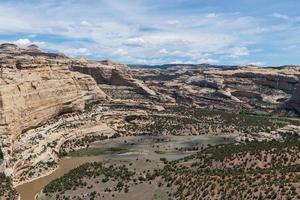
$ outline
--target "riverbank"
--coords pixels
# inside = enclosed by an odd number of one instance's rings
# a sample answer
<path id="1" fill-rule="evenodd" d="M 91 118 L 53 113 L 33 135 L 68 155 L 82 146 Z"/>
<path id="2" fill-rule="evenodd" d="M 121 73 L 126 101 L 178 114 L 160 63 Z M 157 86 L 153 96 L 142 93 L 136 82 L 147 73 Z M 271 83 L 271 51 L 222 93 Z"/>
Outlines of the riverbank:
<path id="1" fill-rule="evenodd" d="M 50 174 L 30 182 L 18 186 L 17 190 L 21 195 L 21 199 L 33 200 L 35 195 L 39 192 L 49 183 L 57 178 L 61 177 L 72 169 L 79 166 L 84 163 L 97 161 L 100 162 L 112 162 L 118 164 L 132 162 L 136 162 L 137 159 L 149 160 L 156 164 L 161 162 L 159 159 L 163 157 L 170 160 L 175 160 L 191 154 L 197 149 L 201 148 L 202 146 L 234 142 L 233 138 L 228 137 L 203 135 L 201 136 L 132 136 L 110 139 L 97 142 L 90 145 L 91 148 L 101 148 L 100 154 L 96 156 L 84 156 L 84 154 L 78 154 L 84 157 L 77 157 L 63 158 L 59 163 L 59 167 Z M 127 149 L 127 152 L 113 152 L 108 150 L 112 148 L 119 149 Z"/>

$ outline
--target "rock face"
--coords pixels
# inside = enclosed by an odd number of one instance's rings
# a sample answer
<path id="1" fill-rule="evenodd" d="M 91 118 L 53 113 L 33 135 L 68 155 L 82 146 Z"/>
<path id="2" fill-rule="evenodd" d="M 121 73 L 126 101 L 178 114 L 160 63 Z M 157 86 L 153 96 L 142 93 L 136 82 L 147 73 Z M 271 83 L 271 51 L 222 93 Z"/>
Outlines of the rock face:
<path id="1" fill-rule="evenodd" d="M 209 88 L 216 89 L 221 89 L 223 87 L 223 83 L 224 81 L 218 77 L 211 77 L 197 76 L 193 76 L 187 80 L 187 83 L 191 85 L 195 85 L 196 86 Z"/>
<path id="2" fill-rule="evenodd" d="M 117 63 L 107 60 L 99 62 L 92 61 L 88 61 L 84 59 L 77 59 L 72 61 L 71 70 L 90 75 L 96 80 L 98 84 L 105 84 L 121 86 L 126 86 L 133 87 L 138 93 L 146 95 L 153 96 L 157 94 L 145 85 L 140 81 L 135 79 L 130 75 L 128 67 L 125 65 Z"/>
<path id="3" fill-rule="evenodd" d="M 228 87 L 237 89 L 231 93 L 238 98 L 242 97 L 250 99 L 255 99 L 261 101 L 271 98 L 271 102 L 277 102 L 277 107 L 282 108 L 293 111 L 298 114 L 300 113 L 300 68 L 298 67 L 265 68 L 246 68 L 240 68 L 242 69 L 221 71 L 216 73 L 223 76 L 225 85 Z"/>
<path id="4" fill-rule="evenodd" d="M 262 100 L 262 98 L 261 94 L 254 92 L 252 92 L 244 91 L 237 90 L 231 93 L 233 96 L 239 97 L 252 98 L 254 98 L 260 100 Z"/>
<path id="5" fill-rule="evenodd" d="M 245 84 L 250 81 L 253 85 L 253 86 L 257 85 L 262 87 L 264 86 L 269 88 L 282 90 L 287 93 L 291 93 L 294 91 L 295 87 L 299 80 L 300 71 L 297 67 L 291 68 L 271 68 L 249 67 L 242 67 L 244 68 L 232 69 L 211 69 L 203 72 L 206 76 L 211 75 L 218 76 L 224 80 L 224 84 L 240 83 L 241 85 L 243 80 L 246 80 Z"/>
<path id="6" fill-rule="evenodd" d="M 294 66 L 287 66 L 275 68 L 264 68 L 255 66 L 235 67 L 209 66 L 201 67 L 191 66 L 177 69 L 175 68 L 156 70 L 144 68 L 141 74 L 137 69 L 134 75 L 138 78 L 147 78 L 146 84 L 150 87 L 155 89 L 159 93 L 163 93 L 176 99 L 177 102 L 184 103 L 191 103 L 195 105 L 213 107 L 223 109 L 256 111 L 261 110 L 270 112 L 283 109 L 290 110 L 300 114 L 300 67 Z"/>
<path id="7" fill-rule="evenodd" d="M 298 83 L 295 90 L 294 91 L 290 99 L 289 99 L 285 102 L 283 106 L 287 109 L 290 110 L 294 111 L 298 114 L 300 114 L 300 83 Z"/>
<path id="8" fill-rule="evenodd" d="M 11 134 L 15 136 L 26 130 L 36 126 L 45 122 L 53 117 L 63 113 L 83 110 L 86 103 L 89 102 L 98 101 L 107 99 L 107 96 L 101 91 L 92 77 L 75 72 L 69 70 L 70 59 L 61 54 L 41 52 L 37 46 L 32 45 L 25 49 L 22 49 L 12 44 L 4 44 L 0 46 L 0 64 L 1 68 L 0 85 L 0 134 Z"/>
<path id="9" fill-rule="evenodd" d="M 44 123 L 55 116 L 67 112 L 82 111 L 87 103 L 97 101 L 111 99 L 96 84 L 107 85 L 110 89 L 106 88 L 106 92 L 116 90 L 110 86 L 119 87 L 119 91 L 126 87 L 130 91 L 119 96 L 128 96 L 132 100 L 141 96 L 146 97 L 145 101 L 155 100 L 161 103 L 181 103 L 196 106 L 205 106 L 217 108 L 227 108 L 241 110 L 256 110 L 273 111 L 280 107 L 300 113 L 300 67 L 267 68 L 249 67 L 226 68 L 206 67 L 194 69 L 187 66 L 183 69 L 146 70 L 132 69 L 124 65 L 107 60 L 98 62 L 84 59 L 71 59 L 60 53 L 46 53 L 40 50 L 38 46 L 32 44 L 27 48 L 21 48 L 12 44 L 1 44 L 0 49 L 0 134 L 11 134 L 15 136 L 27 130 Z M 141 75 L 155 78 L 145 82 L 138 79 Z M 133 96 L 132 91 L 138 92 L 140 96 Z"/>

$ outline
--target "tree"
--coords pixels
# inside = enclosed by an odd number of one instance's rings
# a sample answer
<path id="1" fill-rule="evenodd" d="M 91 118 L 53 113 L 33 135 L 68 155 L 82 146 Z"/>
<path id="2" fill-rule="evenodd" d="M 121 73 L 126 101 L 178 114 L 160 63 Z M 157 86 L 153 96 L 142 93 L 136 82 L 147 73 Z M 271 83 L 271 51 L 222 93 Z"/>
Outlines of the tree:
<path id="1" fill-rule="evenodd" d="M 3 160 L 4 159 L 4 155 L 1 148 L 0 149 L 0 160 Z"/>

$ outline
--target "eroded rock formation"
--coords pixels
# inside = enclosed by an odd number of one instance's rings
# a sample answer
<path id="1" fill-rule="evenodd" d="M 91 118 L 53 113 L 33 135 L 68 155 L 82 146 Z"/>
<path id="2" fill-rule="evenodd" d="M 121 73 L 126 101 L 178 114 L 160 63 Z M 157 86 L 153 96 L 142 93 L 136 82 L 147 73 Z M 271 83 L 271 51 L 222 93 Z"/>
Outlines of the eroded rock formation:
<path id="1" fill-rule="evenodd" d="M 179 102 L 187 103 L 202 106 L 209 106 L 224 109 L 245 110 L 254 111 L 261 110 L 271 112 L 277 110 L 291 110 L 296 113 L 300 113 L 300 86 L 299 82 L 300 76 L 300 68 L 296 66 L 287 66 L 275 68 L 266 68 L 254 66 L 238 67 L 206 66 L 200 65 L 198 66 L 188 66 L 180 67 L 174 66 L 170 68 L 158 70 L 148 69 L 143 69 L 142 73 L 137 70 L 134 71 L 136 78 L 147 79 L 146 84 L 151 88 L 156 88 L 156 92 L 161 92 L 174 98 Z"/>
<path id="2" fill-rule="evenodd" d="M 32 45 L 25 49 L 20 48 L 12 44 L 4 44 L 0 46 L 0 63 L 1 67 L 0 88 L 0 134 L 11 134 L 15 136 L 24 131 L 45 122 L 55 116 L 62 113 L 77 111 L 83 111 L 85 103 L 95 101 L 104 100 L 108 98 L 101 90 L 90 76 L 84 75 L 77 72 L 73 72 L 69 70 L 69 66 L 70 60 L 62 54 L 50 53 L 41 52 L 37 46 Z"/>
<path id="3" fill-rule="evenodd" d="M 98 84 L 106 84 L 120 86 L 127 86 L 132 87 L 139 93 L 145 95 L 154 96 L 157 94 L 145 85 L 139 80 L 135 79 L 131 76 L 129 72 L 129 68 L 125 65 L 117 63 L 107 60 L 98 62 L 94 61 L 88 61 L 85 59 L 74 59 L 71 66 L 71 70 L 90 75 L 96 80 Z"/>
<path id="4" fill-rule="evenodd" d="M 294 111 L 298 113 L 296 114 L 300 114 L 300 83 L 298 83 L 295 87 L 295 88 L 290 99 L 289 99 L 284 103 L 284 107 L 289 110 L 293 110 Z"/>

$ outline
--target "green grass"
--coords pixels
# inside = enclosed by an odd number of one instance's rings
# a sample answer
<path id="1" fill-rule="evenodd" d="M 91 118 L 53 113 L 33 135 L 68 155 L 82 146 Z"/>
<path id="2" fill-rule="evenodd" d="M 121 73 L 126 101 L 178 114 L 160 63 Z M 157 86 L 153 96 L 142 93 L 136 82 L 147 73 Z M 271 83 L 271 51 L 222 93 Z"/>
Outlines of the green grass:
<path id="1" fill-rule="evenodd" d="M 125 153 L 129 151 L 128 149 L 116 147 L 112 147 L 107 149 L 101 148 L 89 148 L 81 149 L 74 151 L 68 153 L 67 156 L 72 157 L 92 156 L 96 156 L 105 154 L 109 152 L 121 153 Z"/>

